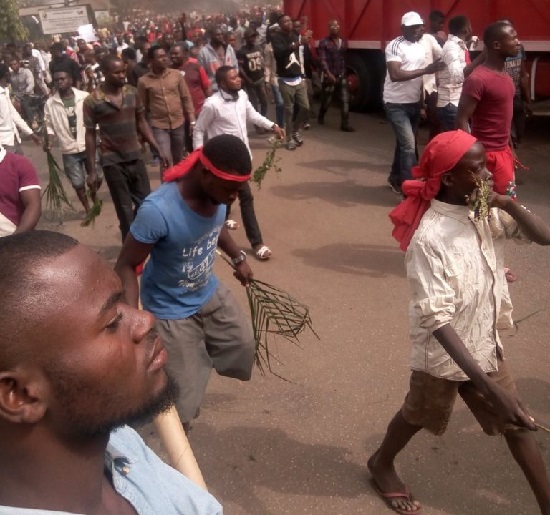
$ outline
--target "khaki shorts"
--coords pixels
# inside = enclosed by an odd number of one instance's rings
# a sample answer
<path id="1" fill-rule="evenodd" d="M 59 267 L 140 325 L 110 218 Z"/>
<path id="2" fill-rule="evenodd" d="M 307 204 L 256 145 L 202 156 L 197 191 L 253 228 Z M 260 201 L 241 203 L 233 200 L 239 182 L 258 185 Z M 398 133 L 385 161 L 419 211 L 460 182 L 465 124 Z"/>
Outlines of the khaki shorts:
<path id="1" fill-rule="evenodd" d="M 511 424 L 501 423 L 492 405 L 488 403 L 471 381 L 452 381 L 432 376 L 427 373 L 413 370 L 410 381 L 410 390 L 405 399 L 401 412 L 405 420 L 412 425 L 419 426 L 436 435 L 442 435 L 447 427 L 457 395 L 460 395 L 478 422 L 485 433 L 492 436 L 502 434 L 506 431 L 519 428 Z M 506 361 L 498 359 L 498 371 L 489 373 L 487 375 L 501 387 L 509 392 L 516 392 L 516 385 L 509 371 Z"/>
<path id="2" fill-rule="evenodd" d="M 251 376 L 255 352 L 255 341 L 250 320 L 246 317 L 232 293 L 220 282 L 214 295 L 196 314 L 186 319 L 172 320 L 157 320 L 156 326 L 169 356 L 166 370 L 176 380 L 180 387 L 180 394 L 175 406 L 183 423 L 189 422 L 198 415 L 212 368 L 221 375 L 242 380 L 249 380 Z"/>

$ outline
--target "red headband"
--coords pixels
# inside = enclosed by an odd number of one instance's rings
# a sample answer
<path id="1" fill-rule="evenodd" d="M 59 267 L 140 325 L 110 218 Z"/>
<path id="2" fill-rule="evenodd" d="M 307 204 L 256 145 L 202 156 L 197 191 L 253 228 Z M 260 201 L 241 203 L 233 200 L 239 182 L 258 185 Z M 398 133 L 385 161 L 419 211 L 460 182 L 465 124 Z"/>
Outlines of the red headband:
<path id="1" fill-rule="evenodd" d="M 399 242 L 401 250 L 406 251 L 413 236 L 423 216 L 430 206 L 432 200 L 438 193 L 441 187 L 441 178 L 443 174 L 454 168 L 464 155 L 477 141 L 473 136 L 460 130 L 441 133 L 429 142 L 422 155 L 419 165 L 411 169 L 415 180 L 404 181 L 402 187 L 406 199 L 390 212 L 390 217 L 395 227 L 392 233 L 393 237 Z"/>
<path id="2" fill-rule="evenodd" d="M 203 147 L 200 147 L 179 163 L 166 170 L 163 175 L 164 182 L 172 182 L 182 177 L 189 172 L 199 161 L 214 175 L 219 178 L 227 181 L 240 182 L 246 182 L 251 178 L 251 174 L 245 175 L 235 175 L 227 173 L 215 167 L 203 153 Z"/>

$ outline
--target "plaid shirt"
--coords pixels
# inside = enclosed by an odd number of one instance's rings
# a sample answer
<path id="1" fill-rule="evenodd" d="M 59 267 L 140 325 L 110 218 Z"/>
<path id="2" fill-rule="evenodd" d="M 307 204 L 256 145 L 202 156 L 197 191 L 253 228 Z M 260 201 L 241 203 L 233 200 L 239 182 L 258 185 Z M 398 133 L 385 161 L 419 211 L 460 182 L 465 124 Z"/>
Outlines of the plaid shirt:
<path id="1" fill-rule="evenodd" d="M 323 72 L 326 74 L 330 73 L 336 77 L 341 77 L 345 75 L 346 66 L 345 65 L 345 55 L 347 48 L 347 44 L 341 37 L 336 41 L 329 37 L 327 37 L 319 42 L 318 52 L 321 62 Z"/>

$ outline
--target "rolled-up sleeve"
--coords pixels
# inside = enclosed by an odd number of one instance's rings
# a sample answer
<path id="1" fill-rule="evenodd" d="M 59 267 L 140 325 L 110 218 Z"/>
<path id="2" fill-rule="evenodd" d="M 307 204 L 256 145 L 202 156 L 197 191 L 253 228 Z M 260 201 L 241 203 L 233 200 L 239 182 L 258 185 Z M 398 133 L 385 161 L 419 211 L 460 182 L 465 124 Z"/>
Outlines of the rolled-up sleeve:
<path id="1" fill-rule="evenodd" d="M 425 245 L 418 244 L 410 246 L 406 256 L 407 275 L 411 290 L 411 311 L 413 309 L 421 327 L 432 332 L 452 322 L 455 312 L 455 292 L 446 279 L 445 268 L 441 259 L 434 250 Z"/>

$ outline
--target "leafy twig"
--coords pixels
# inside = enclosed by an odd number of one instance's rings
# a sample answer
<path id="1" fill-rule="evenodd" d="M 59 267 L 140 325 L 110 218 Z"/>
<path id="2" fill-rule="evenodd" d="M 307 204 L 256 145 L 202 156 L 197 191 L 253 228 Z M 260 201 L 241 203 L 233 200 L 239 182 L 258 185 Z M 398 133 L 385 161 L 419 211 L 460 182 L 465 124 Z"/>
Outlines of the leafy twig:
<path id="1" fill-rule="evenodd" d="M 61 170 L 57 162 L 49 149 L 46 150 L 49 176 L 49 181 L 42 196 L 46 198 L 46 210 L 52 211 L 52 219 L 58 218 L 60 223 L 63 221 L 64 208 L 67 207 L 74 211 L 74 208 L 69 200 L 61 179 Z M 45 139 L 47 148 L 48 138 L 46 133 Z"/>
<path id="2" fill-rule="evenodd" d="M 275 156 L 278 149 L 281 145 L 282 140 L 275 138 L 272 144 L 270 150 L 266 154 L 266 156 L 263 162 L 253 173 L 251 181 L 256 183 L 258 186 L 258 188 L 261 188 L 261 184 L 265 177 L 268 171 L 273 168 L 276 173 L 280 173 L 282 171 L 278 163 L 281 159 Z"/>

